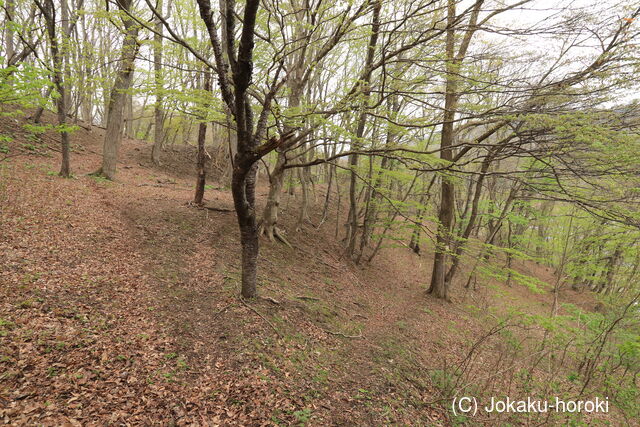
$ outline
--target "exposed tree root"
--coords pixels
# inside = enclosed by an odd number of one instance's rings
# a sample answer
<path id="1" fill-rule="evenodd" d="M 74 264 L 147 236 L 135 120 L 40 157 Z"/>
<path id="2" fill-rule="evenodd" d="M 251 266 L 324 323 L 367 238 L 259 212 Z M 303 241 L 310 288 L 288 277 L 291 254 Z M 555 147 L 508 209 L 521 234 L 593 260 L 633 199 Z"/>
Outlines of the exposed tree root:
<path id="1" fill-rule="evenodd" d="M 264 227 L 263 222 L 259 226 L 259 232 L 258 230 L 259 235 L 265 235 L 270 242 L 274 242 L 277 240 L 289 247 L 289 248 L 294 249 L 290 242 L 284 237 L 284 232 L 281 232 L 276 226 L 270 227 Z"/>
<path id="2" fill-rule="evenodd" d="M 190 201 L 186 203 L 186 206 L 199 208 L 200 209 L 204 209 L 217 212 L 223 212 L 227 213 L 234 212 L 234 210 L 232 209 L 222 208 L 207 206 L 203 204 L 199 204 L 192 202 L 194 201 Z"/>
<path id="3" fill-rule="evenodd" d="M 288 246 L 289 248 L 293 249 L 293 247 L 284 236 L 277 227 L 274 227 L 273 233 L 276 238 L 281 242 Z"/>

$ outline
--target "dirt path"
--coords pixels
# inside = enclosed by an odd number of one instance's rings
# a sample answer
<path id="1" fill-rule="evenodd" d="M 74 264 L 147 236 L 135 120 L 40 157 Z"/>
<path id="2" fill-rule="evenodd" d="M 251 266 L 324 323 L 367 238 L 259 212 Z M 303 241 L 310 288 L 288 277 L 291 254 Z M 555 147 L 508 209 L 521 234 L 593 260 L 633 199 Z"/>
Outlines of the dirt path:
<path id="1" fill-rule="evenodd" d="M 320 423 L 375 423 L 414 417 L 404 409 L 408 398 L 419 408 L 433 392 L 423 378 L 422 361 L 407 349 L 416 341 L 412 330 L 427 317 L 418 261 L 407 258 L 406 265 L 381 263 L 364 271 L 340 258 L 341 248 L 331 235 L 330 227 L 319 231 L 309 226 L 291 237 L 295 250 L 276 244 L 263 244 L 260 275 L 262 295 L 280 303 L 260 300 L 247 306 L 237 298 L 239 272 L 235 217 L 230 213 L 196 209 L 185 205 L 191 196 L 190 182 L 130 163 L 121 169 L 119 181 L 112 183 L 82 175 L 96 167 L 100 157 L 92 153 L 75 156 L 78 178 L 66 182 L 52 175 L 56 159 L 13 164 L 5 173 L 11 208 L 2 212 L 8 234 L 3 236 L 4 253 L 30 262 L 2 273 L 7 284 L 1 317 L 11 323 L 11 349 L 5 356 L 15 390 L 5 386 L 3 399 L 10 404 L 4 414 L 19 423 L 40 420 L 97 420 L 109 415 L 111 421 L 173 420 L 184 422 L 202 417 L 229 422 L 289 422 L 308 418 Z M 209 204 L 230 209 L 232 200 L 227 192 L 208 190 Z M 24 361 L 38 364 L 32 379 L 26 378 L 20 365 Z M 83 335 L 75 335 L 78 329 L 90 331 L 91 344 L 84 344 Z M 392 266 L 394 281 L 380 280 Z M 92 397 L 97 390 L 106 397 L 97 404 Z M 139 154 L 130 150 L 123 157 L 130 160 Z M 35 340 L 45 346 L 26 344 Z M 41 388 L 33 381 L 44 379 Z M 11 293 L 21 287 L 21 296 Z M 29 288 L 18 285 L 29 280 Z M 22 220 L 28 228 L 15 225 Z"/>
<path id="2" fill-rule="evenodd" d="M 433 403 L 439 393 L 432 383 L 433 371 L 462 358 L 469 343 L 486 327 L 462 308 L 465 304 L 488 305 L 488 296 L 479 292 L 463 304 L 449 304 L 434 300 L 424 292 L 431 260 L 400 249 L 383 251 L 373 264 L 359 267 L 342 258 L 343 248 L 334 235 L 335 217 L 318 229 L 309 223 L 288 236 L 294 248 L 263 241 L 259 269 L 259 300 L 245 303 L 238 298 L 239 274 L 237 228 L 234 213 L 188 207 L 193 183 L 188 175 L 189 165 L 156 171 L 144 160 L 147 147 L 138 141 L 125 141 L 118 181 L 112 182 L 85 176 L 99 165 L 101 133 L 81 131 L 73 135 L 73 146 L 84 149 L 73 154 L 75 179 L 63 180 L 56 176 L 57 156 L 19 158 L 0 168 L 0 368 L 0 417 L 15 425 L 111 424 L 248 425 L 312 424 L 317 425 L 445 424 L 445 409 Z M 205 192 L 209 206 L 232 210 L 231 195 L 219 183 Z M 292 198 L 281 218 L 284 228 L 294 229 L 296 198 Z"/>

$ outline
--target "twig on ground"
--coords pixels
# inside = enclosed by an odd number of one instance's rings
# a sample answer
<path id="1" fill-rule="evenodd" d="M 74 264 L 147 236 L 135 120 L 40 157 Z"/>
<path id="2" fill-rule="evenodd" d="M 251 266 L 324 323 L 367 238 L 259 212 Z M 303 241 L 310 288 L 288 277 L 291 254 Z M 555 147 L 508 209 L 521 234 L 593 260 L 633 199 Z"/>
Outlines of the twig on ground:
<path id="1" fill-rule="evenodd" d="M 233 212 L 235 211 L 231 209 L 214 207 L 207 206 L 203 204 L 199 205 L 193 202 L 194 201 L 190 201 L 186 203 L 186 206 L 191 207 L 195 207 L 199 209 L 204 209 L 212 211 L 221 212 Z"/>
<path id="2" fill-rule="evenodd" d="M 303 300 L 316 301 L 320 301 L 320 299 L 319 298 L 304 296 L 298 296 L 295 298 Z"/>
<path id="3" fill-rule="evenodd" d="M 145 186 L 156 187 L 163 188 L 167 188 L 167 186 L 162 184 L 154 184 L 142 183 L 144 184 L 139 184 L 136 186 L 140 187 Z"/>
<path id="4" fill-rule="evenodd" d="M 214 318 L 216 317 L 228 309 L 233 303 L 229 303 L 220 310 L 215 313 L 212 317 Z"/>
<path id="5" fill-rule="evenodd" d="M 319 328 L 321 329 L 325 332 L 332 335 L 352 339 L 359 339 L 364 338 L 361 332 L 357 335 L 347 335 L 340 332 L 336 332 L 324 329 L 325 328 Z"/>
<path id="6" fill-rule="evenodd" d="M 277 300 L 271 297 L 265 296 L 267 297 L 260 297 L 260 298 L 268 301 L 274 304 L 279 304 L 281 303 Z"/>
<path id="7" fill-rule="evenodd" d="M 240 300 L 245 306 L 251 310 L 260 317 L 276 332 L 278 336 L 282 339 L 284 338 L 280 331 L 275 327 L 271 321 L 270 321 L 263 315 L 253 307 L 252 307 L 242 298 L 240 298 Z"/>
<path id="8" fill-rule="evenodd" d="M 207 206 L 203 206 L 203 208 L 209 210 L 219 212 L 234 212 L 232 209 L 222 208 L 211 207 Z"/>

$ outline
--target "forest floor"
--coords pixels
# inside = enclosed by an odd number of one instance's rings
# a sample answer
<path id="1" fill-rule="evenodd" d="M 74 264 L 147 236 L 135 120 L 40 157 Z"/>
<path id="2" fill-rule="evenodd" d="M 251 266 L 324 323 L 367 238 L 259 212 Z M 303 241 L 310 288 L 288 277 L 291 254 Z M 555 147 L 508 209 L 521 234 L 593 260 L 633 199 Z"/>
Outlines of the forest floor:
<path id="1" fill-rule="evenodd" d="M 50 131 L 36 139 L 22 128 L 22 119 L 2 118 L 0 131 L 31 154 L 10 158 L 0 164 L 0 422 L 17 425 L 451 425 L 450 403 L 442 392 L 442 374 L 465 358 L 473 344 L 490 328 L 489 319 L 516 307 L 536 315 L 551 311 L 552 293 L 531 293 L 526 287 L 492 283 L 470 291 L 457 284 L 450 304 L 426 295 L 432 261 L 425 247 L 421 257 L 405 248 L 386 249 L 370 264 L 358 266 L 342 257 L 343 247 L 335 235 L 335 211 L 319 229 L 307 222 L 296 232 L 298 198 L 284 195 L 282 223 L 293 248 L 262 240 L 259 267 L 259 300 L 239 300 L 238 231 L 230 193 L 225 183 L 209 182 L 205 196 L 208 210 L 189 206 L 195 184 L 186 159 L 174 164 L 166 152 L 164 168 L 154 168 L 148 159 L 150 145 L 134 140 L 123 141 L 118 179 L 113 182 L 87 175 L 99 167 L 103 131 L 81 129 L 72 134 L 72 179 L 58 178 L 59 154 L 43 145 L 57 150 L 56 135 Z M 551 284 L 555 279 L 548 267 L 520 262 L 517 268 Z M 564 290 L 560 298 L 589 309 L 596 303 L 587 295 Z M 312 209 L 312 222 L 319 223 L 319 209 Z M 265 199 L 266 186 L 259 189 L 260 204 Z"/>

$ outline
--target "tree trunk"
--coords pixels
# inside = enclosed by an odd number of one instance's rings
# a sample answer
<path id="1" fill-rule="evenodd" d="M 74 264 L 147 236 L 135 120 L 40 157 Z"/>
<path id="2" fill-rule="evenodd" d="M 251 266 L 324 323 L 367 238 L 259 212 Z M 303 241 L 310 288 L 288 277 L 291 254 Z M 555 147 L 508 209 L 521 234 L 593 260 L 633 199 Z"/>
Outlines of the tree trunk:
<path id="1" fill-rule="evenodd" d="M 254 298 L 257 294 L 256 284 L 257 268 L 257 260 L 259 252 L 259 236 L 255 212 L 255 182 L 257 170 L 257 163 L 250 166 L 248 171 L 241 167 L 234 168 L 232 179 L 232 191 L 236 213 L 240 230 L 240 240 L 242 248 L 242 266 L 241 295 L 246 298 Z M 243 163 L 239 157 L 243 156 L 239 153 L 236 159 L 236 163 Z"/>
<path id="2" fill-rule="evenodd" d="M 5 67 L 9 66 L 12 62 L 15 54 L 14 39 L 14 31 L 12 27 L 9 23 L 13 18 L 15 10 L 15 0 L 7 0 L 5 8 L 6 10 L 5 32 L 4 36 L 5 42 Z"/>
<path id="3" fill-rule="evenodd" d="M 223 103 L 223 108 L 225 115 L 227 135 L 227 140 L 228 160 L 226 169 L 224 171 L 224 178 L 231 178 L 233 173 L 235 160 L 234 160 L 238 150 L 238 139 L 237 130 L 234 126 L 233 112 L 227 103 Z M 222 59 L 225 64 L 229 64 L 229 52 L 233 50 L 233 36 L 228 38 L 226 21 L 221 24 L 221 53 Z M 219 9 L 221 12 L 224 17 L 228 8 L 228 0 L 219 0 Z"/>
<path id="4" fill-rule="evenodd" d="M 284 176 L 286 160 L 284 151 L 278 149 L 276 162 L 275 166 L 270 176 L 270 182 L 269 191 L 266 204 L 263 213 L 261 227 L 261 232 L 265 234 L 269 240 L 273 242 L 277 238 L 281 240 L 283 237 L 277 227 L 280 199 L 284 182 Z"/>
<path id="5" fill-rule="evenodd" d="M 59 95 L 56 100 L 58 125 L 61 136 L 61 150 L 62 154 L 61 167 L 59 175 L 66 178 L 70 177 L 70 154 L 69 137 L 67 129 L 67 105 L 66 100 L 67 98 L 63 71 L 64 69 L 64 62 L 63 55 L 59 47 L 59 43 L 56 34 L 56 17 L 55 13 L 56 9 L 52 0 L 44 0 L 44 3 L 36 1 L 37 6 L 41 11 L 45 19 L 50 45 L 50 49 L 53 62 L 53 83 Z"/>
<path id="6" fill-rule="evenodd" d="M 449 164 L 454 161 L 452 146 L 455 139 L 454 123 L 459 97 L 457 92 L 460 67 L 464 59 L 472 37 L 477 29 L 477 22 L 484 0 L 476 0 L 469 18 L 468 24 L 461 41 L 457 53 L 455 52 L 456 46 L 455 28 L 456 20 L 456 0 L 448 0 L 447 9 L 447 27 L 445 41 L 446 78 L 444 115 L 442 129 L 440 158 Z M 439 222 L 437 230 L 436 244 L 431 285 L 428 292 L 433 294 L 437 297 L 448 300 L 448 290 L 455 268 L 447 273 L 447 265 L 450 251 L 453 246 L 452 232 L 454 224 L 455 196 L 454 182 L 450 176 L 442 174 L 441 195 L 438 217 Z M 498 125 L 479 137 L 478 141 L 488 138 L 503 125 Z"/>
<path id="7" fill-rule="evenodd" d="M 546 227 L 547 217 L 553 210 L 554 202 L 552 201 L 543 201 L 542 203 L 540 217 L 537 224 L 538 239 L 536 247 L 536 256 L 540 259 L 545 258 L 547 253 L 547 242 L 546 244 L 547 231 Z"/>
<path id="8" fill-rule="evenodd" d="M 110 94 L 108 108 L 106 128 L 103 150 L 103 159 L 101 168 L 97 173 L 111 180 L 115 179 L 120 144 L 122 140 L 124 121 L 124 111 L 127 98 L 127 92 L 131 85 L 133 79 L 135 58 L 139 46 L 136 39 L 139 27 L 127 16 L 123 14 L 123 22 L 125 30 L 125 35 L 121 52 L 120 66 Z M 118 4 L 122 10 L 128 11 L 132 0 L 121 0 Z"/>
<path id="9" fill-rule="evenodd" d="M 198 205 L 202 205 L 206 181 L 206 156 L 205 147 L 207 123 L 206 117 L 202 117 L 199 126 L 198 135 L 197 172 L 197 180 L 194 200 L 194 204 Z M 204 90 L 208 93 L 211 89 L 211 76 L 209 72 L 205 72 L 204 79 Z"/>
<path id="10" fill-rule="evenodd" d="M 305 168 L 298 168 L 297 172 L 300 183 L 301 189 L 301 204 L 299 208 L 299 213 L 296 225 L 296 231 L 300 231 L 302 223 L 306 220 L 309 220 L 308 208 L 309 206 L 309 193 L 308 189 L 309 183 L 308 176 L 305 172 Z M 303 162 L 307 159 L 303 156 L 300 158 Z M 305 150 L 305 146 L 303 146 L 301 150 Z"/>
<path id="11" fill-rule="evenodd" d="M 430 287 L 428 291 L 438 298 L 449 300 L 448 291 L 449 284 L 445 279 L 449 252 L 451 248 L 451 232 L 453 224 L 455 204 L 454 195 L 454 186 L 451 178 L 443 174 L 441 178 L 441 195 L 438 216 L 439 223 L 437 229 L 435 253 Z M 456 5 L 455 0 L 448 0 L 448 5 L 446 43 L 447 74 L 444 117 L 441 136 L 441 147 L 440 158 L 447 162 L 451 162 L 453 158 L 451 146 L 454 140 L 454 123 L 456 103 L 456 91 L 457 81 L 455 75 L 457 68 L 454 62 L 455 34 L 454 26 L 456 15 Z"/>
<path id="12" fill-rule="evenodd" d="M 359 263 L 364 253 L 365 249 L 369 246 L 371 239 L 378 217 L 378 208 L 382 199 L 382 194 L 379 190 L 382 185 L 385 171 L 389 168 L 390 158 L 386 156 L 381 159 L 380 168 L 376 174 L 376 178 L 368 190 L 367 203 L 363 220 L 363 224 L 362 235 L 357 263 Z M 391 94 L 388 101 L 389 109 L 394 115 L 399 112 L 400 106 L 397 96 Z M 384 147 L 388 147 L 395 143 L 395 133 L 392 127 L 388 127 Z M 369 175 L 371 180 L 373 173 L 372 166 L 375 159 L 371 159 Z M 374 135 L 373 140 L 377 139 Z"/>
<path id="13" fill-rule="evenodd" d="M 623 245 L 620 242 L 615 248 L 612 254 L 608 258 L 606 266 L 601 278 L 599 285 L 598 291 L 599 293 L 603 292 L 608 293 L 613 287 L 613 279 L 616 267 L 621 257 Z"/>
<path id="14" fill-rule="evenodd" d="M 91 56 L 93 51 L 86 46 L 83 46 L 81 54 L 79 56 L 83 63 L 83 71 L 81 74 L 80 88 L 81 94 L 81 110 L 82 118 L 88 125 L 93 125 L 93 88 L 94 84 L 91 77 L 93 73 L 92 59 Z M 88 32 L 86 26 L 86 14 L 80 14 L 80 20 L 84 39 L 89 41 Z"/>
<path id="15" fill-rule="evenodd" d="M 278 228 L 278 217 L 280 206 L 280 201 L 284 180 L 286 161 L 286 154 L 287 150 L 284 146 L 276 150 L 277 157 L 275 165 L 270 175 L 270 184 L 267 202 L 264 209 L 260 228 L 262 233 L 272 242 L 276 238 L 286 244 L 289 244 L 281 232 Z M 301 103 L 302 92 L 303 88 L 299 83 L 301 69 L 297 67 L 293 72 L 296 76 L 289 85 L 290 91 L 288 99 L 288 106 L 291 108 L 298 108 Z M 291 132 L 295 129 L 286 122 L 284 127 L 285 133 Z"/>
<path id="16" fill-rule="evenodd" d="M 240 39 L 236 51 L 235 43 L 226 43 L 228 55 L 223 56 L 210 2 L 206 0 L 197 0 L 201 17 L 206 25 L 216 64 L 216 71 L 222 99 L 232 113 L 236 126 L 238 146 L 234 161 L 231 186 L 236 214 L 240 231 L 240 241 L 242 248 L 242 272 L 241 295 L 245 298 L 252 298 L 256 296 L 257 259 L 259 252 L 259 236 L 256 218 L 255 191 L 257 163 L 261 158 L 278 147 L 285 146 L 290 135 L 284 135 L 279 138 L 273 138 L 261 145 L 259 144 L 265 137 L 267 129 L 267 119 L 270 112 L 270 104 L 275 92 L 267 96 L 255 128 L 253 112 L 247 92 L 253 76 L 253 55 L 256 19 L 260 4 L 260 0 L 247 0 L 244 9 Z M 228 1 L 222 13 L 227 38 L 232 39 L 235 35 L 235 24 L 236 20 L 233 2 Z M 233 73 L 228 73 L 229 64 Z"/>
<path id="17" fill-rule="evenodd" d="M 367 55 L 365 61 L 364 68 L 365 70 L 362 89 L 363 99 L 354 137 L 351 143 L 352 150 L 358 150 L 361 146 L 361 139 L 364 135 L 367 116 L 368 99 L 371 91 L 371 87 L 372 66 L 378 38 L 380 26 L 380 18 L 381 2 L 377 0 L 374 4 L 372 20 L 372 30 L 368 45 Z M 358 215 L 357 199 L 356 195 L 357 191 L 357 170 L 359 154 L 355 153 L 349 157 L 349 168 L 351 169 L 349 193 L 349 208 L 347 228 L 347 247 L 346 252 L 349 257 L 353 257 L 356 245 L 358 230 Z"/>
<path id="18" fill-rule="evenodd" d="M 335 164 L 331 163 L 327 163 L 327 188 L 326 192 L 324 205 L 323 209 L 322 218 L 319 224 L 323 224 L 326 220 L 328 216 L 328 211 L 330 202 L 331 192 L 333 181 L 333 177 L 335 174 Z M 333 144 L 331 156 L 335 156 L 337 148 L 337 144 Z"/>
<path id="19" fill-rule="evenodd" d="M 164 137 L 164 113 L 162 108 L 163 96 L 162 61 L 163 39 L 162 37 L 163 25 L 161 21 L 157 16 L 155 24 L 154 43 L 153 57 L 154 55 L 154 69 L 155 91 L 156 100 L 154 108 L 154 141 L 152 149 L 152 162 L 156 165 L 160 165 L 160 156 L 162 149 L 162 145 Z M 156 8 L 161 15 L 163 10 L 162 0 L 158 0 Z"/>
<path id="20" fill-rule="evenodd" d="M 475 190 L 471 192 L 472 187 L 470 184 L 468 192 L 470 201 L 465 211 L 470 210 L 465 228 L 457 234 L 454 245 L 455 247 L 451 264 L 445 276 L 445 282 L 451 283 L 456 273 L 467 242 L 478 218 L 479 204 L 481 197 L 484 182 L 488 169 L 496 155 L 501 151 L 500 145 L 496 144 L 487 154 L 481 166 L 478 178 L 475 184 Z M 511 196 L 515 194 L 511 191 L 508 199 L 505 203 L 505 209 L 508 209 L 511 202 Z M 511 224 L 509 221 L 509 236 L 511 236 Z M 466 214 L 462 217 L 466 219 Z M 471 199 L 471 194 L 474 197 Z"/>
<path id="21" fill-rule="evenodd" d="M 39 106 L 32 118 L 33 122 L 37 124 L 40 124 L 42 115 L 45 109 L 43 105 L 40 106 Z M 49 98 L 55 86 L 55 81 L 53 86 L 48 86 L 43 96 L 43 100 L 45 100 Z"/>

